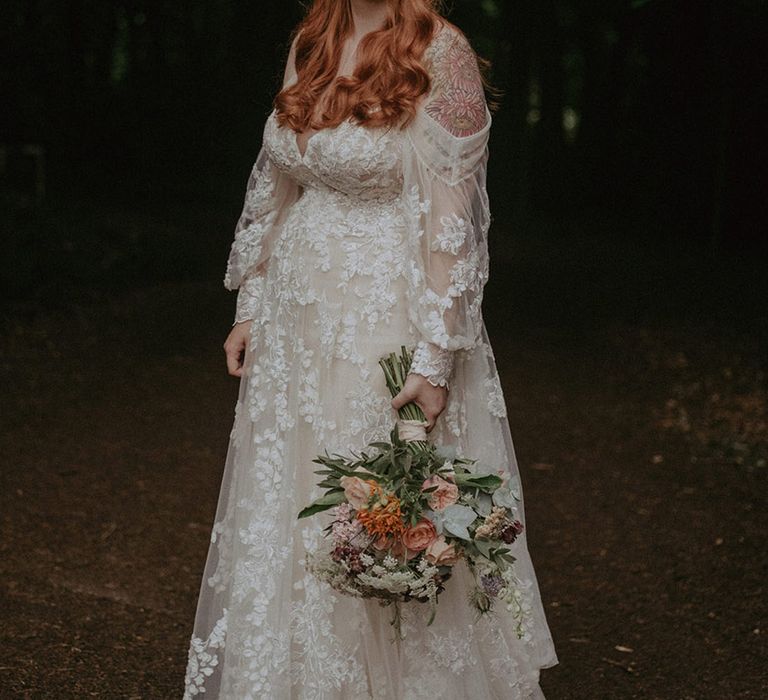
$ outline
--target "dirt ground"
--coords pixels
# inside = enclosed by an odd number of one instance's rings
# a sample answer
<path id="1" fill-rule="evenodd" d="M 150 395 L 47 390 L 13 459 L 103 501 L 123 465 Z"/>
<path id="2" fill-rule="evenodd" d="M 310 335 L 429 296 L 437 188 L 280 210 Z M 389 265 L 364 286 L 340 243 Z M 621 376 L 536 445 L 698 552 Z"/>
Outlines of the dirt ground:
<path id="1" fill-rule="evenodd" d="M 703 308 L 649 319 L 641 310 L 613 314 L 611 307 L 627 309 L 627 297 L 609 298 L 619 272 L 590 282 L 591 295 L 506 282 L 502 265 L 488 291 L 487 316 L 502 375 L 525 492 L 530 545 L 561 663 L 542 675 L 548 700 L 768 698 L 767 605 L 768 544 L 765 326 L 744 315 L 730 323 L 728 310 L 710 318 Z M 202 283 L 161 283 L 82 304 L 73 301 L 44 312 L 20 305 L 5 317 L 1 340 L 2 403 L 0 521 L 0 698 L 180 698 L 188 642 L 236 397 L 236 381 L 225 375 L 221 343 L 229 326 L 234 298 L 222 291 L 216 271 Z"/>

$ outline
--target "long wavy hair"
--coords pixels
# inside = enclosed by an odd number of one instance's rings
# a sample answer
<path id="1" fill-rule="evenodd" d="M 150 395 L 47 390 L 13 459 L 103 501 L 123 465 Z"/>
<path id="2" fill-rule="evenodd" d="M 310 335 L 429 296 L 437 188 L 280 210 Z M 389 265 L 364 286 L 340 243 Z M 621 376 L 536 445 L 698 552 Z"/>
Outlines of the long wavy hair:
<path id="1" fill-rule="evenodd" d="M 354 28 L 350 0 L 315 0 L 304 19 L 294 31 L 297 80 L 278 94 L 274 102 L 279 123 L 299 132 L 336 126 L 349 118 L 365 126 L 404 126 L 415 116 L 417 99 L 430 89 L 430 77 L 421 59 L 442 19 L 438 12 L 439 0 L 388 0 L 388 17 L 381 29 L 371 32 L 363 38 L 357 50 L 358 61 L 353 76 L 337 76 L 344 40 Z M 316 108 L 322 95 L 323 100 L 318 114 Z"/>

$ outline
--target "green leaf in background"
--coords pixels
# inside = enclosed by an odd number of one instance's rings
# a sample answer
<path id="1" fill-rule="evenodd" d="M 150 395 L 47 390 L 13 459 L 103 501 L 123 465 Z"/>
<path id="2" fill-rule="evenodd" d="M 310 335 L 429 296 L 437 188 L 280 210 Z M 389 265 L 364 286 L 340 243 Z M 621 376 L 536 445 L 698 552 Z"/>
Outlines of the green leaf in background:
<path id="1" fill-rule="evenodd" d="M 301 519 L 329 509 L 345 500 L 345 496 L 344 491 L 340 490 L 327 493 L 299 512 L 298 519 Z"/>

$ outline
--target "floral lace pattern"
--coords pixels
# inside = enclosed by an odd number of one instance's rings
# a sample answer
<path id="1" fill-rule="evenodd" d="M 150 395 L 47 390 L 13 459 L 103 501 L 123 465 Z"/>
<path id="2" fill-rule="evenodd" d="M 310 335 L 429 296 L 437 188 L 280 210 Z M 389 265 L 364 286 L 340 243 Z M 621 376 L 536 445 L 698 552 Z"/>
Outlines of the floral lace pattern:
<path id="1" fill-rule="evenodd" d="M 321 451 L 347 453 L 388 434 L 394 417 L 377 359 L 407 344 L 418 347 L 413 370 L 438 386 L 450 385 L 448 407 L 433 431 L 437 440 L 514 476 L 518 472 L 506 421 L 501 421 L 503 397 L 479 310 L 488 267 L 485 243 L 488 215 L 483 156 L 487 124 L 473 56 L 464 38 L 447 25 L 435 36 L 427 58 L 433 74 L 432 88 L 413 125 L 405 129 L 367 129 L 350 121 L 314 134 L 301 154 L 293 131 L 279 127 L 274 112 L 266 121 L 263 146 L 252 172 L 227 267 L 225 286 L 239 291 L 235 321 L 252 320 L 220 495 L 189 654 L 184 698 L 341 700 L 443 697 L 449 700 L 539 697 L 537 670 L 555 659 L 527 550 L 518 548 L 518 574 L 532 590 L 533 630 L 522 641 L 503 610 L 480 623 L 464 600 L 468 582 L 459 575 L 448 583 L 435 624 L 427 629 L 420 606 L 408 606 L 405 641 L 393 643 L 389 608 L 332 592 L 305 572 L 304 558 L 317 547 L 325 522 L 296 520 L 297 509 L 319 494 L 312 459 Z M 448 95 L 463 96 L 461 106 L 447 103 Z"/>
<path id="2" fill-rule="evenodd" d="M 415 349 L 411 368 L 411 372 L 426 377 L 433 386 L 440 386 L 447 387 L 453 369 L 454 357 L 452 352 L 444 350 L 437 346 L 420 341 Z"/>
<path id="3" fill-rule="evenodd" d="M 238 323 L 251 320 L 257 315 L 260 304 L 263 302 L 265 280 L 263 275 L 254 275 L 246 278 L 243 283 L 239 288 L 236 303 L 236 311 L 234 323 Z"/>

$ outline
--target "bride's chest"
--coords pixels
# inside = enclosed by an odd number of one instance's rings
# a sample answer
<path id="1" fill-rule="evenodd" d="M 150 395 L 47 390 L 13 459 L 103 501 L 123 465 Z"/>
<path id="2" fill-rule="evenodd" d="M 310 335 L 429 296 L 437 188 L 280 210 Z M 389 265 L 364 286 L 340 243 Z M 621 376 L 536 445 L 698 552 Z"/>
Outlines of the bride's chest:
<path id="1" fill-rule="evenodd" d="M 393 128 L 366 128 L 350 121 L 344 122 L 337 126 L 316 132 L 309 139 L 303 138 L 303 154 L 299 149 L 296 133 L 285 127 L 279 127 L 274 110 L 267 120 L 264 135 L 264 145 L 275 165 L 305 186 L 326 186 L 356 196 L 367 198 L 393 197 L 400 193 L 402 186 L 402 164 L 403 132 Z"/>

